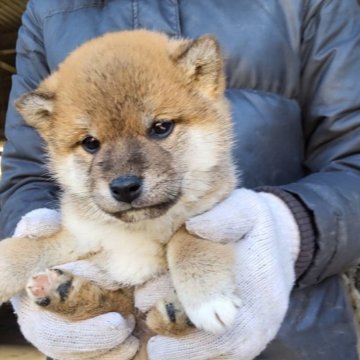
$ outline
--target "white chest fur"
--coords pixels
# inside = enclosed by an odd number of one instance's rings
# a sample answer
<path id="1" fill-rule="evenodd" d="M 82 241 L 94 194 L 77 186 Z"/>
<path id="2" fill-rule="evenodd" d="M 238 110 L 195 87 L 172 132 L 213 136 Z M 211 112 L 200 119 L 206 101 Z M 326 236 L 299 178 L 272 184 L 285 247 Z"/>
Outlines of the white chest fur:
<path id="1" fill-rule="evenodd" d="M 124 285 L 133 285 L 140 284 L 165 271 L 166 267 L 165 252 L 165 248 L 158 234 L 151 233 L 144 231 L 131 231 L 123 229 L 123 231 L 114 232 L 102 238 L 101 244 L 103 248 L 103 255 L 99 257 L 99 262 L 102 267 L 106 268 L 112 278 Z"/>
<path id="2" fill-rule="evenodd" d="M 145 282 L 166 270 L 166 263 L 165 246 L 175 232 L 189 217 L 202 212 L 214 205 L 214 198 L 203 199 L 199 202 L 196 197 L 190 200 L 185 197 L 164 215 L 156 219 L 146 220 L 133 224 L 127 224 L 109 216 L 101 213 L 91 219 L 83 217 L 83 212 L 76 208 L 76 204 L 65 200 L 62 207 L 63 225 L 76 237 L 76 245 L 79 249 L 79 253 L 83 254 L 87 252 L 102 249 L 100 254 L 91 259 L 107 271 L 112 280 L 124 285 L 137 285 Z M 185 207 L 184 202 L 191 205 Z"/>
<path id="3" fill-rule="evenodd" d="M 140 284 L 165 271 L 166 270 L 165 245 L 174 231 L 169 220 L 165 218 L 160 221 L 150 222 L 140 227 L 130 227 L 123 223 L 119 222 L 103 222 L 87 220 L 78 217 L 72 212 L 67 211 L 63 214 L 69 214 L 63 219 L 64 224 L 75 236 L 77 244 L 81 253 L 94 250 L 101 248 L 101 253 L 93 258 L 93 261 L 106 270 L 111 278 L 115 281 L 125 285 L 135 285 Z"/>

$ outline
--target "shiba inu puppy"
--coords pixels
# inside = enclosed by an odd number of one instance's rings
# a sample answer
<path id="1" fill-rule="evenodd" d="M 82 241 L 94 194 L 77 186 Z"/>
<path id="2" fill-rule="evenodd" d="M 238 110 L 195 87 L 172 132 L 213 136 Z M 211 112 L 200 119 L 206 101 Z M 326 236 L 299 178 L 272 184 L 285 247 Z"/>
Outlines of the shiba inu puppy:
<path id="1" fill-rule="evenodd" d="M 0 302 L 7 300 L 27 287 L 29 295 L 41 306 L 74 319 L 80 319 L 115 310 L 127 314 L 134 312 L 132 288 L 169 270 L 176 292 L 148 313 L 148 325 L 155 333 L 182 335 L 191 325 L 216 333 L 232 323 L 239 301 L 234 282 L 232 245 L 219 244 L 200 239 L 187 233 L 183 225 L 188 218 L 207 210 L 226 197 L 235 187 L 235 171 L 231 156 L 232 131 L 228 104 L 224 96 L 223 59 L 217 42 L 212 36 L 204 36 L 195 40 L 171 39 L 163 34 L 141 30 L 108 34 L 86 43 L 69 55 L 56 72 L 43 81 L 36 90 L 24 95 L 15 105 L 28 124 L 36 128 L 46 143 L 50 171 L 62 190 L 61 200 L 62 228 L 60 232 L 48 238 L 11 238 L 0 242 Z M 88 258 L 104 270 L 121 288 L 115 291 L 105 290 L 85 280 L 56 269 L 44 270 L 77 259 Z"/>

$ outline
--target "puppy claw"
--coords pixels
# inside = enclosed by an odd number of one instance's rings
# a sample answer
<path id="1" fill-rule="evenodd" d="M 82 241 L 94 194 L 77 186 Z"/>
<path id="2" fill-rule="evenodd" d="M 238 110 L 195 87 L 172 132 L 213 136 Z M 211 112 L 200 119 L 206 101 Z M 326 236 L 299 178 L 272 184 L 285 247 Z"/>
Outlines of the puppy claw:
<path id="1" fill-rule="evenodd" d="M 35 303 L 40 306 L 43 307 L 49 306 L 51 303 L 51 299 L 48 297 L 42 297 L 44 298 L 40 298 L 36 300 L 35 299 Z"/>
<path id="2" fill-rule="evenodd" d="M 175 307 L 173 303 L 168 303 L 164 305 L 166 306 L 165 307 L 168 318 L 170 321 L 171 322 L 175 323 L 176 321 L 176 311 Z"/>

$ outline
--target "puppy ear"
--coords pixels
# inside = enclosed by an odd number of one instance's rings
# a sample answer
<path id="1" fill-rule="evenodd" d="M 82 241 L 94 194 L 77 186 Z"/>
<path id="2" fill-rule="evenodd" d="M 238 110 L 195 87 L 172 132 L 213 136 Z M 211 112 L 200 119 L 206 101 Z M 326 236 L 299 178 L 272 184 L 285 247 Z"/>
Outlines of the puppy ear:
<path id="1" fill-rule="evenodd" d="M 46 135 L 50 128 L 51 122 L 50 120 L 54 110 L 55 94 L 55 88 L 56 80 L 54 76 L 52 75 L 41 83 L 37 89 L 25 94 L 15 101 L 15 106 L 17 110 L 23 117 L 27 124 L 37 129 L 42 136 Z"/>
<path id="2" fill-rule="evenodd" d="M 191 83 L 201 92 L 210 97 L 215 98 L 223 94 L 225 87 L 225 81 L 223 71 L 223 60 L 219 44 L 215 37 L 209 35 L 205 35 L 193 40 L 170 40 L 170 49 L 171 57 L 174 61 L 185 73 Z"/>

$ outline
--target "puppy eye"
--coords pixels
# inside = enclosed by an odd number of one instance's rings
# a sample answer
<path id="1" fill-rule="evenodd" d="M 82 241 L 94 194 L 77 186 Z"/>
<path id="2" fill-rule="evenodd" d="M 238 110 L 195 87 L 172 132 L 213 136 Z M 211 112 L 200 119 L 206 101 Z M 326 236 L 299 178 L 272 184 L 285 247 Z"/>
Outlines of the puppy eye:
<path id="1" fill-rule="evenodd" d="M 96 153 L 99 150 L 100 146 L 100 141 L 95 138 L 91 136 L 88 136 L 82 140 L 81 144 L 85 151 L 92 154 Z"/>
<path id="2" fill-rule="evenodd" d="M 156 139 L 160 139 L 168 137 L 172 132 L 175 125 L 173 121 L 157 121 L 152 124 L 152 125 L 149 131 L 150 138 L 151 137 Z"/>

